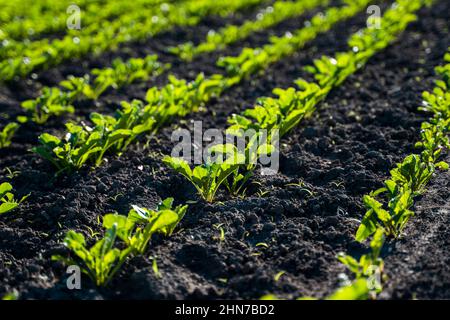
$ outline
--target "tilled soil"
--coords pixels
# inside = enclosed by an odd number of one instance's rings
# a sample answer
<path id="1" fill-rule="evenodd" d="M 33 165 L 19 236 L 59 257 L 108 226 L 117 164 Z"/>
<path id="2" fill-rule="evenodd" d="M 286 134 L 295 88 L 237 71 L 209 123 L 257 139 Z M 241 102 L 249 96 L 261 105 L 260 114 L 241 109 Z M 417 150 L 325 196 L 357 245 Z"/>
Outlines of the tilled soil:
<path id="1" fill-rule="evenodd" d="M 420 124 L 428 116 L 416 110 L 421 103 L 421 92 L 432 88 L 435 77 L 433 68 L 440 63 L 449 44 L 449 2 L 444 0 L 419 12 L 419 21 L 412 24 L 396 43 L 372 59 L 365 69 L 352 76 L 320 105 L 316 113 L 283 139 L 279 173 L 271 176 L 255 176 L 245 198 L 232 198 L 221 192 L 216 204 L 204 203 L 185 179 L 165 167 L 161 162 L 161 154 L 169 154 L 173 145 L 169 135 L 179 126 L 192 129 L 192 120 L 202 120 L 204 128 L 225 128 L 228 115 L 252 106 L 258 96 L 270 95 L 272 88 L 292 86 L 295 79 L 309 76 L 302 70 L 312 59 L 346 49 L 346 36 L 365 26 L 365 15 L 360 15 L 341 24 L 325 35 L 320 36 L 296 55 L 274 65 L 264 74 L 234 88 L 206 106 L 206 111 L 192 115 L 133 147 L 119 158 L 110 158 L 108 163 L 94 170 L 86 169 L 72 175 L 54 179 L 52 166 L 27 151 L 43 128 L 28 128 L 21 130 L 11 148 L 0 150 L 0 167 L 20 172 L 12 181 L 19 195 L 32 194 L 20 210 L 2 216 L 0 220 L 0 295 L 16 289 L 23 299 L 180 299 L 257 298 L 269 292 L 287 299 L 305 295 L 322 297 L 336 290 L 345 268 L 334 257 L 340 250 L 356 255 L 363 253 L 366 247 L 354 241 L 353 235 L 364 212 L 361 200 L 363 195 L 380 186 L 392 167 L 413 149 L 414 141 L 418 141 Z M 165 197 L 174 197 L 177 203 L 190 202 L 189 211 L 171 238 L 155 237 L 146 255 L 128 261 L 108 288 L 96 289 L 87 278 L 83 279 L 82 290 L 67 290 L 65 267 L 50 260 L 53 254 L 68 254 L 61 242 L 67 230 L 76 229 L 91 239 L 90 233 L 102 231 L 99 218 L 106 213 L 115 212 L 126 214 L 132 204 L 152 208 Z M 411 220 L 402 239 L 387 244 L 384 251 L 388 281 L 381 298 L 450 298 L 449 254 L 445 248 L 449 241 L 449 174 L 441 173 L 435 177 L 427 193 L 418 200 L 415 207 L 416 216 Z M 176 65 L 174 74 L 189 79 L 199 71 L 216 72 L 213 55 L 197 59 L 191 67 Z M 99 108 L 109 111 L 108 102 L 117 107 L 119 100 L 142 96 L 149 83 L 132 86 L 119 94 L 113 93 L 101 99 Z M 14 116 L 20 111 L 16 89 L 1 89 L 2 112 Z M 278 34 L 300 27 L 302 20 L 293 19 L 274 28 L 271 32 Z M 262 35 L 256 35 L 220 54 L 236 53 L 238 46 L 260 46 Z M 61 133 L 61 119 L 51 122 L 47 130 Z M 162 277 L 157 277 L 151 269 L 155 258 Z M 193 28 L 189 33 L 173 40 L 177 44 L 197 30 Z M 220 226 L 225 232 L 225 239 L 220 239 Z M 163 61 L 174 59 L 162 54 Z M 284 271 L 278 282 L 273 278 Z M 163 77 L 152 83 L 163 84 Z M 86 112 L 79 112 L 74 117 L 82 117 Z"/>

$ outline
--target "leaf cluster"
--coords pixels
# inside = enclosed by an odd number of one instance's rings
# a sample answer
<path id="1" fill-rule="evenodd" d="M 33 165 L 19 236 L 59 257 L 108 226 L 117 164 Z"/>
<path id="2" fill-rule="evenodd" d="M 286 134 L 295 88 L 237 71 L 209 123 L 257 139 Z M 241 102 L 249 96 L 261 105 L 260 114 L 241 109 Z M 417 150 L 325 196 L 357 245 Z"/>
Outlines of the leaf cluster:
<path id="1" fill-rule="evenodd" d="M 0 184 L 0 214 L 3 214 L 11 211 L 17 208 L 28 196 L 26 196 L 22 197 L 20 201 L 15 200 L 14 194 L 11 192 L 13 188 L 12 188 L 11 184 L 5 182 L 5 183 Z"/>
<path id="2" fill-rule="evenodd" d="M 83 273 L 89 276 L 97 286 L 104 286 L 108 285 L 114 276 L 125 262 L 130 257 L 144 254 L 154 233 L 161 233 L 165 235 L 170 235 L 183 217 L 187 209 L 187 206 L 179 206 L 172 208 L 173 202 L 173 198 L 167 198 L 154 210 L 134 206 L 127 216 L 116 214 L 108 214 L 104 216 L 103 223 L 105 230 L 104 236 L 89 248 L 83 235 L 72 230 L 68 231 L 64 240 L 64 244 L 69 250 L 73 252 L 74 257 L 68 258 L 58 255 L 52 257 L 53 260 L 61 261 L 68 265 L 79 265 Z"/>

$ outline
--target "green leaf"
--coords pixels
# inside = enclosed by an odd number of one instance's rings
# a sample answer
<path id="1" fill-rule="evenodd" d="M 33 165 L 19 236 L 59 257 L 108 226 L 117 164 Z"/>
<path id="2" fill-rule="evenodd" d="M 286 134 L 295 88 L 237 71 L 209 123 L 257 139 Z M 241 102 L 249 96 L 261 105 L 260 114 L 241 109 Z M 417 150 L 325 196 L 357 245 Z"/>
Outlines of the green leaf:
<path id="1" fill-rule="evenodd" d="M 363 300 L 367 299 L 369 294 L 369 290 L 366 279 L 359 279 L 349 285 L 339 289 L 333 294 L 328 297 L 327 300 Z"/>
<path id="2" fill-rule="evenodd" d="M 375 233 L 370 244 L 370 246 L 372 250 L 373 255 L 377 258 L 380 255 L 381 249 L 383 246 L 385 238 L 385 230 L 382 228 L 378 228 Z"/>
<path id="3" fill-rule="evenodd" d="M 58 137 L 45 133 L 44 133 L 39 136 L 39 140 L 43 145 L 47 146 L 52 149 L 59 145 L 60 145 L 61 141 Z"/>
<path id="4" fill-rule="evenodd" d="M 4 203 L 0 204 L 0 214 L 3 214 L 13 210 L 18 207 L 18 203 L 14 203 L 8 202 L 6 203 Z"/>
<path id="5" fill-rule="evenodd" d="M 388 212 L 382 208 L 382 204 L 371 196 L 367 195 L 363 197 L 363 201 L 367 208 L 372 209 L 376 215 L 378 219 L 385 223 L 389 222 L 391 219 L 389 212 Z"/>
<path id="6" fill-rule="evenodd" d="M 115 225 L 116 225 L 117 231 L 117 236 L 123 241 L 128 244 L 129 242 L 129 237 L 132 230 L 134 226 L 134 222 L 130 219 L 129 219 L 125 216 L 117 214 L 108 214 L 103 217 L 103 227 L 106 229 L 110 229 Z"/>
<path id="7" fill-rule="evenodd" d="M 158 231 L 163 230 L 169 226 L 170 226 L 175 222 L 179 221 L 179 217 L 177 213 L 171 210 L 162 210 L 154 221 L 152 226 L 150 230 L 152 234 L 153 233 Z"/>
<path id="8" fill-rule="evenodd" d="M 347 266 L 350 271 L 356 274 L 360 272 L 360 268 L 359 263 L 357 260 L 350 256 L 343 253 L 339 253 L 337 256 L 337 259 L 346 266 Z"/>
<path id="9" fill-rule="evenodd" d="M 355 236 L 355 240 L 359 242 L 363 242 L 365 240 L 372 234 L 376 231 L 377 227 L 376 220 L 374 215 L 374 211 L 371 209 L 366 212 L 366 213 L 359 226 Z"/>
<path id="10" fill-rule="evenodd" d="M 167 156 L 165 156 L 162 161 L 165 164 L 173 169 L 186 177 L 186 178 L 191 179 L 191 178 L 193 174 L 188 164 L 184 159 Z"/>
<path id="11" fill-rule="evenodd" d="M 7 147 L 11 144 L 11 139 L 12 141 L 13 136 L 18 129 L 19 128 L 19 124 L 18 124 L 14 122 L 8 124 L 2 129 L 4 130 L 0 130 L 0 148 Z"/>
<path id="12" fill-rule="evenodd" d="M 9 192 L 12 191 L 12 185 L 8 183 L 5 182 L 5 183 L 0 184 L 0 199 L 3 198 L 4 195 Z"/>
<path id="13" fill-rule="evenodd" d="M 436 163 L 435 167 L 438 169 L 445 171 L 449 169 L 449 164 L 443 161 Z"/>
<path id="14" fill-rule="evenodd" d="M 165 210 L 172 209 L 173 203 L 174 202 L 174 198 L 170 197 L 162 201 L 158 206 L 158 210 Z"/>

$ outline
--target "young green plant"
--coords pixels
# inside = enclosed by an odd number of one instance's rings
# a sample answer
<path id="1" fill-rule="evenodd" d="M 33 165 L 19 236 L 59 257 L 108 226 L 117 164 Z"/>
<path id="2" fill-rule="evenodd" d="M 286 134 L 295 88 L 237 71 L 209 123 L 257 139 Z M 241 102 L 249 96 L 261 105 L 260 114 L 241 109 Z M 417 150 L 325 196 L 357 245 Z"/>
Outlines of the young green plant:
<path id="1" fill-rule="evenodd" d="M 132 250 L 134 254 L 144 254 L 150 240 L 154 233 L 161 233 L 169 237 L 175 228 L 184 216 L 188 205 L 173 207 L 173 198 L 167 198 L 154 210 L 139 207 L 133 205 L 127 216 L 112 214 L 105 215 L 103 221 L 103 226 L 110 229 L 113 225 L 117 225 L 118 231 L 118 237 Z"/>
<path id="2" fill-rule="evenodd" d="M 231 144 L 227 144 L 223 145 L 217 145 L 211 148 L 210 152 L 221 152 L 213 161 L 210 156 L 205 163 L 191 169 L 187 161 L 181 158 L 166 156 L 163 158 L 163 162 L 168 166 L 182 175 L 192 183 L 197 190 L 200 196 L 207 202 L 213 202 L 220 186 L 225 183 L 226 179 L 245 161 L 245 156 L 238 152 L 237 148 Z M 227 155 L 225 159 L 222 155 Z"/>
<path id="3" fill-rule="evenodd" d="M 128 258 L 135 256 L 144 254 L 152 235 L 156 233 L 161 233 L 165 235 L 171 235 L 174 229 L 183 217 L 187 209 L 187 206 L 178 206 L 172 209 L 173 199 L 169 197 L 160 204 L 156 210 L 152 210 L 134 206 L 127 216 L 116 214 L 108 214 L 103 217 L 103 227 L 106 229 L 104 237 L 98 241 L 89 249 L 83 235 L 72 230 L 68 231 L 64 241 L 65 246 L 76 256 L 72 258 L 67 258 L 60 255 L 53 256 L 52 259 L 56 261 L 60 261 L 68 265 L 79 265 L 83 273 L 89 276 L 97 286 L 107 286 Z M 124 243 L 118 244 L 118 240 Z"/>
<path id="4" fill-rule="evenodd" d="M 370 243 L 370 252 L 361 256 L 358 260 L 351 256 L 340 252 L 337 257 L 339 261 L 345 265 L 354 275 L 356 280 L 362 279 L 366 280 L 372 297 L 374 297 L 382 291 L 383 272 L 384 268 L 384 262 L 380 255 L 385 239 L 385 230 L 382 228 L 377 228 Z"/>
<path id="5" fill-rule="evenodd" d="M 45 133 L 38 138 L 41 145 L 32 149 L 36 153 L 53 163 L 60 173 L 65 171 L 70 172 L 80 169 L 85 163 L 90 163 L 96 166 L 101 164 L 107 151 L 111 151 L 117 154 L 126 149 L 129 144 L 142 134 L 151 131 L 155 122 L 150 116 L 148 112 L 150 107 L 144 107 L 141 102 L 136 100 L 129 104 L 124 102 L 121 110 L 119 110 L 116 117 L 106 116 L 96 113 L 91 114 L 91 120 L 95 126 L 92 128 L 86 125 L 77 125 L 70 123 L 66 124 L 68 131 L 64 138 L 61 138 Z"/>
<path id="6" fill-rule="evenodd" d="M 5 182 L 5 183 L 0 184 L 0 214 L 3 214 L 11 211 L 17 208 L 28 196 L 26 196 L 22 197 L 20 201 L 15 200 L 14 194 L 11 192 L 13 188 L 11 184 Z"/>
<path id="7" fill-rule="evenodd" d="M 89 276 L 94 283 L 98 286 L 106 286 L 117 272 L 132 252 L 132 248 L 129 247 L 122 250 L 115 247 L 117 236 L 117 226 L 115 223 L 111 228 L 107 229 L 103 238 L 98 241 L 90 248 L 87 247 L 86 241 L 83 235 L 72 230 L 68 231 L 64 241 L 64 245 L 73 252 L 76 258 L 65 258 L 61 256 L 53 256 L 52 260 L 64 262 L 67 265 L 79 265 L 82 272 Z"/>

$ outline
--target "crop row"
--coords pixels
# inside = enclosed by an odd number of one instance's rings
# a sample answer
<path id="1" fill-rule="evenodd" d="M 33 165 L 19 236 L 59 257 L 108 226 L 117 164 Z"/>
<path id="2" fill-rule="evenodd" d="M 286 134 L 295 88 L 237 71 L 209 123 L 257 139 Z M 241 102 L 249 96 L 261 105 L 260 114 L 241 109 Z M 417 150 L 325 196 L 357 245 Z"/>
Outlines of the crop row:
<path id="1" fill-rule="evenodd" d="M 113 88 L 117 90 L 137 81 L 144 81 L 153 76 L 158 75 L 171 66 L 159 63 L 156 55 L 150 55 L 142 59 L 140 58 L 132 58 L 124 62 L 120 59 L 114 60 L 111 67 L 92 70 L 93 79 L 87 75 L 83 77 L 78 77 L 70 76 L 59 84 L 60 87 L 44 87 L 40 96 L 35 99 L 27 100 L 21 103 L 26 115 L 17 117 L 18 123 L 24 123 L 30 121 L 39 124 L 45 124 L 51 116 L 59 116 L 66 113 L 74 113 L 73 101 L 84 99 L 95 100 L 108 89 Z M 15 133 L 19 129 L 19 124 L 15 122 L 10 122 L 0 132 L 0 149 L 9 146 Z"/>
<path id="2" fill-rule="evenodd" d="M 0 62 L 0 80 L 10 80 L 16 77 L 27 75 L 36 69 L 57 65 L 63 61 L 74 58 L 79 58 L 88 54 L 97 55 L 108 50 L 114 49 L 121 43 L 146 39 L 156 34 L 170 29 L 175 26 L 182 26 L 195 25 L 204 17 L 211 14 L 224 16 L 241 9 L 259 4 L 263 0 L 233 0 L 222 2 L 207 0 L 188 1 L 175 5 L 164 3 L 150 11 L 139 10 L 126 13 L 113 21 L 100 21 L 80 30 L 76 35 L 69 34 L 60 39 L 51 40 L 45 39 L 27 43 L 10 41 L 7 47 L 3 47 L 3 54 L 11 53 L 12 57 Z M 148 19 L 150 13 L 152 18 Z"/>
<path id="3" fill-rule="evenodd" d="M 15 19 L 23 19 L 32 16 L 37 17 L 40 15 L 45 15 L 46 11 L 55 15 L 63 11 L 71 4 L 71 1 L 63 0 L 55 2 L 51 0 L 42 0 L 38 1 L 28 0 L 1 0 L 0 3 L 2 9 L 0 12 L 0 22 L 3 24 L 13 21 Z M 80 0 L 76 2 L 80 8 L 84 8 L 87 3 L 99 3 L 104 1 L 102 0 Z"/>
<path id="4" fill-rule="evenodd" d="M 384 182 L 384 187 L 372 192 L 368 195 L 364 196 L 363 201 L 367 209 L 355 236 L 356 240 L 361 242 L 372 236 L 372 243 L 383 237 L 399 238 L 406 224 L 414 214 L 412 210 L 414 199 L 426 191 L 426 187 L 438 170 L 449 170 L 449 164 L 440 160 L 444 149 L 449 150 L 450 146 L 450 47 L 444 59 L 447 64 L 434 68 L 437 74 L 443 80 L 436 80 L 436 86 L 432 92 L 423 92 L 423 105 L 418 109 L 434 115 L 427 121 L 423 122 L 421 126 L 420 141 L 414 146 L 422 150 L 420 154 L 410 154 L 390 172 L 390 178 Z M 373 263 L 365 265 L 366 261 L 357 261 L 351 257 L 342 255 L 340 260 L 354 272 L 356 266 L 365 271 Z M 373 275 L 363 271 L 361 275 L 356 274 L 357 278 L 366 278 Z M 383 289 L 380 282 L 375 294 Z M 379 261 L 380 267 L 378 274 L 382 272 L 383 265 Z M 378 257 L 381 248 L 376 251 Z"/>
<path id="5" fill-rule="evenodd" d="M 31 58 L 27 53 L 33 50 L 37 50 L 41 47 L 47 47 L 51 48 L 53 43 L 57 43 L 57 41 L 63 41 L 68 38 L 72 42 L 76 42 L 104 33 L 103 28 L 116 32 L 120 31 L 118 24 L 122 24 L 122 27 L 126 29 L 137 23 L 141 23 L 148 19 L 148 15 L 154 16 L 155 24 L 159 25 L 159 19 L 164 19 L 171 16 L 172 7 L 167 3 L 162 3 L 159 5 L 154 5 L 149 8 L 145 8 L 146 4 L 138 2 L 132 9 L 124 12 L 117 17 L 112 17 L 111 22 L 106 16 L 104 19 L 94 19 L 92 24 L 81 26 L 81 19 L 80 22 L 80 29 L 67 27 L 67 32 L 60 37 L 55 37 L 54 40 L 45 38 L 34 40 L 18 40 L 8 39 L 2 42 L 2 47 L 0 47 L 0 59 L 4 60 L 8 58 L 23 57 Z M 43 53 L 46 51 L 38 51 L 35 56 Z M 98 14 L 98 18 L 100 18 L 102 14 Z M 37 25 L 40 22 L 32 22 Z M 83 22 L 85 21 L 83 14 Z M 68 20 L 69 23 L 74 23 Z M 101 12 L 107 13 L 102 10 Z"/>
<path id="6" fill-rule="evenodd" d="M 89 74 L 78 78 L 70 76 L 65 80 L 60 83 L 58 87 L 43 87 L 42 94 L 35 99 L 29 100 L 22 103 L 23 108 L 27 111 L 28 115 L 26 119 L 22 118 L 20 122 L 27 120 L 33 121 L 39 124 L 43 124 L 52 116 L 58 116 L 65 113 L 74 111 L 73 102 L 82 99 L 96 100 L 103 92 L 110 88 L 118 89 L 136 81 L 143 81 L 148 79 L 150 75 L 154 76 L 169 68 L 169 64 L 163 66 L 156 61 L 156 55 L 150 55 L 142 59 L 133 58 L 125 62 L 118 60 L 113 62 L 112 67 L 103 69 L 96 69 L 91 72 L 97 77 L 93 80 L 94 84 L 90 86 L 90 79 Z M 323 2 L 322 0 L 312 0 L 307 4 L 300 5 L 303 9 L 297 12 L 298 15 L 308 7 L 313 7 Z M 241 40 L 250 34 L 248 32 L 242 32 L 241 28 L 246 28 L 245 24 L 238 28 Z M 278 2 L 273 5 L 276 8 L 285 3 Z M 279 21 L 287 17 L 283 15 L 277 20 Z M 298 6 L 298 3 L 289 3 L 289 6 L 294 5 Z M 272 14 L 279 11 L 275 10 Z"/>
<path id="7" fill-rule="evenodd" d="M 41 145 L 33 150 L 53 163 L 59 171 L 71 171 L 80 169 L 85 163 L 100 165 L 107 151 L 113 154 L 120 154 L 136 139 L 142 134 L 154 131 L 174 118 L 182 116 L 197 110 L 214 96 L 220 96 L 224 91 L 240 82 L 247 76 L 265 69 L 269 63 L 252 68 L 252 73 L 247 68 L 248 64 L 246 61 L 241 67 L 242 72 L 235 73 L 225 76 L 220 74 L 216 74 L 206 78 L 201 74 L 192 82 L 177 79 L 173 76 L 169 76 L 169 84 L 161 89 L 155 88 L 149 89 L 146 95 L 146 103 L 136 100 L 129 102 L 122 102 L 122 108 L 118 110 L 115 117 L 92 113 L 91 120 L 94 124 L 93 128 L 82 125 L 67 124 L 68 131 L 63 139 L 47 134 L 42 134 L 39 138 Z M 319 14 L 312 19 L 309 25 L 297 32 L 302 35 L 302 42 L 298 39 L 293 40 L 296 48 L 315 38 L 319 33 L 328 31 L 334 24 L 350 17 L 362 10 L 369 0 L 361 0 L 339 8 L 330 8 L 323 14 Z M 272 63 L 285 56 L 277 54 L 275 58 L 271 57 L 270 62 Z M 294 53 L 290 49 L 288 53 Z"/>
<path id="8" fill-rule="evenodd" d="M 421 139 L 415 146 L 422 149 L 422 153 L 408 155 L 403 161 L 390 171 L 391 177 L 384 182 L 385 186 L 363 197 L 363 202 L 367 210 L 355 235 L 357 241 L 362 242 L 370 238 L 370 252 L 357 259 L 343 253 L 338 254 L 338 259 L 355 275 L 355 280 L 337 291 L 332 297 L 336 296 L 340 299 L 362 299 L 373 298 L 382 291 L 384 282 L 388 280 L 383 273 L 384 263 L 380 255 L 384 243 L 385 237 L 399 238 L 407 222 L 415 214 L 411 209 L 414 204 L 414 199 L 425 192 L 425 187 L 435 174 L 437 170 L 448 170 L 449 166 L 446 162 L 439 161 L 443 151 L 450 148 L 450 141 L 448 136 L 450 129 L 450 48 L 444 59 L 447 64 L 435 68 L 437 74 L 443 80 L 436 80 L 436 86 L 432 92 L 423 92 L 423 104 L 418 110 L 433 113 L 429 121 L 423 122 L 421 126 Z M 428 5 L 434 1 L 427 1 Z M 379 202 L 378 198 L 383 198 Z"/>
<path id="9" fill-rule="evenodd" d="M 69 13 L 76 13 L 70 9 L 71 2 L 67 2 L 64 7 L 59 9 L 58 11 L 50 10 L 43 11 L 32 6 L 25 17 L 16 17 L 7 22 L 3 23 L 0 29 L 0 41 L 3 48 L 7 48 L 11 40 L 20 41 L 30 41 L 37 38 L 57 32 L 65 32 L 67 27 L 67 22 L 69 17 Z M 137 0 L 133 2 L 122 0 L 111 2 L 104 2 L 100 1 L 96 2 L 78 3 L 75 5 L 79 8 L 82 15 L 82 25 L 80 19 L 80 27 L 84 28 L 100 20 L 115 19 L 125 12 L 130 12 L 144 9 L 148 11 L 149 7 L 161 4 L 164 0 Z"/>
<path id="10" fill-rule="evenodd" d="M 198 45 L 194 45 L 191 41 L 169 49 L 169 51 L 177 55 L 184 60 L 190 61 L 196 56 L 202 53 L 225 49 L 229 45 L 247 37 L 252 33 L 266 29 L 284 20 L 302 15 L 306 10 L 314 8 L 318 6 L 324 6 L 328 4 L 329 0 L 300 0 L 296 1 L 276 1 L 273 5 L 266 8 L 258 13 L 255 20 L 247 21 L 241 25 L 228 25 L 217 31 L 213 31 L 209 32 L 206 39 Z"/>
<path id="11" fill-rule="evenodd" d="M 289 56 L 301 49 L 309 42 L 313 40 L 320 34 L 327 32 L 338 23 L 347 20 L 366 8 L 372 1 L 368 0 L 357 0 L 353 1 L 349 1 L 342 7 L 330 7 L 323 13 L 316 14 L 311 20 L 304 22 L 305 27 L 299 29 L 290 34 L 290 32 L 281 37 L 270 37 L 270 43 L 259 48 L 244 48 L 239 56 L 233 57 L 223 57 L 218 61 L 218 65 L 224 68 L 232 79 L 230 82 L 235 83 L 239 82 L 265 70 L 268 66 Z"/>
<path id="12" fill-rule="evenodd" d="M 439 170 L 449 170 L 449 164 L 440 160 L 444 149 L 450 150 L 450 47 L 444 58 L 445 64 L 435 68 L 435 72 L 442 80 L 435 80 L 436 86 L 432 92 L 426 92 L 422 93 L 423 105 L 418 109 L 432 114 L 431 118 L 421 124 L 420 140 L 415 144 L 416 148 L 422 149 L 421 153 L 408 155 L 390 171 L 390 178 L 384 182 L 385 186 L 363 197 L 363 202 L 367 210 L 355 235 L 357 241 L 362 242 L 370 238 L 371 252 L 358 260 L 342 253 L 338 255 L 338 259 L 355 275 L 356 280 L 342 289 L 343 297 L 353 299 L 362 299 L 375 296 L 382 291 L 383 283 L 387 280 L 383 273 L 384 263 L 380 256 L 385 236 L 396 239 L 401 236 L 403 230 L 410 218 L 414 216 L 412 209 L 416 197 L 425 193 L 427 185 Z"/>
<path id="13" fill-rule="evenodd" d="M 383 274 L 384 262 L 380 255 L 386 236 L 398 237 L 406 222 L 413 213 L 409 210 L 413 203 L 413 197 L 419 195 L 437 168 L 448 169 L 448 164 L 437 161 L 444 147 L 449 147 L 448 135 L 450 122 L 450 94 L 448 90 L 450 78 L 450 64 L 435 69 L 443 77 L 445 81 L 437 81 L 437 87 L 432 93 L 424 92 L 424 106 L 420 108 L 434 113 L 434 117 L 422 125 L 421 141 L 415 146 L 425 148 L 420 155 L 410 155 L 391 172 L 391 178 L 385 182 L 386 187 L 378 190 L 367 196 L 363 200 L 368 210 L 360 225 L 355 236 L 357 241 L 363 241 L 371 236 L 369 253 L 363 255 L 357 259 L 344 253 L 339 253 L 337 258 L 354 274 L 355 280 L 340 288 L 325 299 L 362 299 L 373 298 L 382 291 L 382 283 L 386 280 Z M 424 5 L 433 2 L 420 0 L 414 1 L 398 0 L 395 5 L 385 13 L 381 20 L 381 29 L 367 29 L 353 36 L 349 42 L 352 51 L 337 54 L 334 58 L 325 58 L 315 61 L 314 66 L 306 69 L 314 73 L 319 87 L 331 85 L 333 87 L 339 84 L 355 71 L 364 65 L 371 56 L 383 49 L 394 40 L 399 33 L 406 28 L 409 23 L 417 18 L 414 13 Z M 292 121 L 296 123 L 314 109 L 315 102 L 309 107 L 305 101 L 302 105 L 305 109 L 300 109 L 299 114 L 294 116 Z M 386 203 L 382 204 L 373 198 L 381 194 L 386 194 Z M 238 119 L 231 122 L 237 123 L 241 122 L 246 124 L 251 122 Z M 269 294 L 262 299 L 272 299 L 277 297 Z M 248 112 L 252 117 L 255 113 L 256 108 Z M 310 95 L 325 98 L 319 93 Z M 447 53 L 445 60 L 449 63 L 450 57 Z M 289 130 L 291 122 L 286 121 Z M 271 117 L 275 119 L 279 112 Z M 281 112 L 283 118 L 289 118 Z M 304 87 L 304 81 L 299 84 Z M 325 96 L 330 90 L 325 90 Z M 283 126 L 279 124 L 280 132 Z M 313 299 L 308 297 L 300 299 Z M 259 117 L 270 119 L 270 117 Z M 384 205 L 388 210 L 383 209 Z"/>

